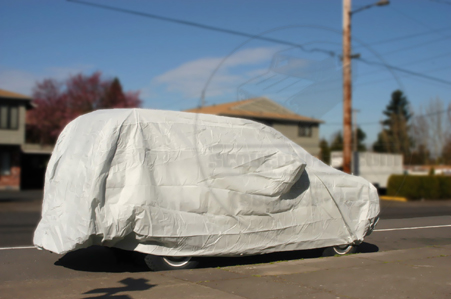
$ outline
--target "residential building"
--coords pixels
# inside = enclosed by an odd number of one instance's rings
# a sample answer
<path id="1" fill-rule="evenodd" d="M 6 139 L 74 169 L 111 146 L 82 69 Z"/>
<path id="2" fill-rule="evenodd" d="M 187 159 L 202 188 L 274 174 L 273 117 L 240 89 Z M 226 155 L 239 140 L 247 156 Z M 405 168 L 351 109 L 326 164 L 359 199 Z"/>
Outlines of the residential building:
<path id="1" fill-rule="evenodd" d="M 314 156 L 318 156 L 320 151 L 319 144 L 319 126 L 323 121 L 316 119 L 299 115 L 293 112 L 268 98 L 260 97 L 240 101 L 221 104 L 186 110 L 188 112 L 210 114 L 233 117 L 243 118 L 259 122 L 272 127 L 286 136 Z"/>
<path id="2" fill-rule="evenodd" d="M 0 189 L 9 189 L 20 190 L 21 164 L 21 147 L 25 142 L 25 126 L 26 110 L 32 108 L 30 97 L 0 89 Z"/>
<path id="3" fill-rule="evenodd" d="M 31 98 L 20 94 L 0 89 L 0 190 L 42 189 L 44 184 L 44 177 L 47 164 L 54 146 L 42 146 L 38 144 L 26 144 L 26 111 L 33 108 Z"/>

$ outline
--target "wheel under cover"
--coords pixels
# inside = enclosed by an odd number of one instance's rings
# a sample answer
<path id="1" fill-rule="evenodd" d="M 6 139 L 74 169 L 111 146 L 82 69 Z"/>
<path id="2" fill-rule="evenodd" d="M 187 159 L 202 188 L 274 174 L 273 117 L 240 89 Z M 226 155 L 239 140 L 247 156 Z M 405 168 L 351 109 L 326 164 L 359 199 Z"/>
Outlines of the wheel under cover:
<path id="1" fill-rule="evenodd" d="M 351 244 L 347 244 L 345 245 L 341 245 L 325 248 L 323 252 L 323 256 L 328 256 L 343 255 L 355 253 L 357 249 L 357 246 Z"/>
<path id="2" fill-rule="evenodd" d="M 173 257 L 157 256 L 148 254 L 145 258 L 145 261 L 150 270 L 155 271 L 173 270 L 184 269 L 190 269 L 194 268 L 198 265 L 198 261 L 194 260 L 190 257 Z"/>
<path id="3" fill-rule="evenodd" d="M 166 263 L 172 267 L 178 268 L 186 266 L 190 261 L 191 259 L 191 257 L 163 257 L 163 259 Z"/>

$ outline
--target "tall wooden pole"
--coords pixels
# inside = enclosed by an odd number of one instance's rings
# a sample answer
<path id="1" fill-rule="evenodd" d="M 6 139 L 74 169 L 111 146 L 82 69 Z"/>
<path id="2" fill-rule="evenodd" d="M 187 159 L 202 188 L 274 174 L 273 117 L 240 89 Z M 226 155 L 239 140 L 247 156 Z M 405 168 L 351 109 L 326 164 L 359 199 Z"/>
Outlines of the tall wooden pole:
<path id="1" fill-rule="evenodd" d="M 353 132 L 354 136 L 352 142 L 353 146 L 352 165 L 352 173 L 355 175 L 359 175 L 359 167 L 358 140 L 358 136 L 357 117 L 357 113 L 361 111 L 357 109 L 352 109 L 352 116 Z"/>
<path id="2" fill-rule="evenodd" d="M 343 171 L 347 173 L 351 173 L 352 138 L 352 90 L 351 67 L 351 0 L 343 0 L 343 55 L 342 59 L 343 65 L 343 133 Z"/>
<path id="3" fill-rule="evenodd" d="M 352 109 L 353 115 L 352 119 L 353 125 L 353 130 L 354 136 L 352 144 L 353 144 L 353 151 L 356 152 L 358 151 L 358 135 L 357 118 L 356 113 L 360 112 L 360 110 L 356 109 Z"/>

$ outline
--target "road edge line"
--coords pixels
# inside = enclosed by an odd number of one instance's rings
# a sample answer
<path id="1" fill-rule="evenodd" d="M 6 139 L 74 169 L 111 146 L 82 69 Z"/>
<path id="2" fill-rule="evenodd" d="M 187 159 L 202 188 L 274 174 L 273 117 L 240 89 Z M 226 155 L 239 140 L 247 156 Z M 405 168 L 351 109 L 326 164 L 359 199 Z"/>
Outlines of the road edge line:
<path id="1" fill-rule="evenodd" d="M 375 229 L 374 232 L 392 231 L 405 230 L 412 230 L 421 229 L 434 228 L 438 228 L 451 227 L 451 224 L 447 225 L 440 225 L 432 226 L 414 227 L 408 227 L 400 228 L 382 229 Z"/>
<path id="2" fill-rule="evenodd" d="M 36 249 L 36 247 L 34 246 L 20 246 L 16 247 L 0 247 L 0 250 L 8 250 L 23 249 Z"/>

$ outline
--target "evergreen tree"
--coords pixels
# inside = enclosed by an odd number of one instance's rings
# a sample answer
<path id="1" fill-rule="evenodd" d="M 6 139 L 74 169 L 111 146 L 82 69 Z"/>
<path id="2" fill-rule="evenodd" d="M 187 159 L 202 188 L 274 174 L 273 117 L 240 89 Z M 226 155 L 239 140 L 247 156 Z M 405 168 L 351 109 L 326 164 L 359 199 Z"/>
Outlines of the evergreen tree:
<path id="1" fill-rule="evenodd" d="M 373 145 L 373 150 L 377 152 L 402 153 L 405 157 L 410 153 L 410 149 L 413 143 L 409 135 L 409 121 L 412 115 L 409 111 L 409 103 L 407 99 L 400 90 L 395 90 L 391 96 L 391 100 L 382 113 L 387 117 L 382 123 L 383 127 L 382 131 L 378 135 L 378 139 Z"/>
<path id="2" fill-rule="evenodd" d="M 366 151 L 366 147 L 364 143 L 363 142 L 366 138 L 366 134 L 359 126 L 357 129 L 357 138 L 358 142 L 357 147 L 357 151 L 362 152 Z"/>
<path id="3" fill-rule="evenodd" d="M 378 136 L 376 142 L 373 143 L 373 151 L 376 152 L 380 153 L 387 152 L 385 144 L 386 137 L 384 131 L 378 133 Z"/>
<path id="4" fill-rule="evenodd" d="M 341 131 L 340 131 L 335 134 L 335 135 L 332 142 L 331 143 L 330 150 L 333 151 L 343 151 L 343 137 Z M 357 129 L 357 139 L 358 143 L 357 147 L 357 151 L 362 152 L 362 151 L 366 151 L 366 147 L 364 143 L 363 142 L 366 138 L 366 134 L 359 126 Z M 354 145 L 354 134 L 353 132 L 352 138 L 352 142 Z"/>
<path id="5" fill-rule="evenodd" d="M 335 134 L 331 143 L 330 150 L 333 151 L 343 151 L 343 137 L 341 131 L 340 131 L 336 133 Z"/>
<path id="6" fill-rule="evenodd" d="M 406 97 L 404 96 L 402 91 L 398 90 L 397 90 L 392 93 L 391 97 L 391 101 L 389 103 L 386 107 L 386 110 L 382 112 L 389 118 L 382 122 L 384 125 L 389 126 L 393 123 L 392 122 L 391 116 L 393 115 L 402 116 L 407 122 L 411 117 L 412 116 L 409 110 L 409 103 Z"/>
<path id="7" fill-rule="evenodd" d="M 330 165 L 331 153 L 328 142 L 324 139 L 323 138 L 320 142 L 320 160 L 324 162 L 325 164 Z"/>

